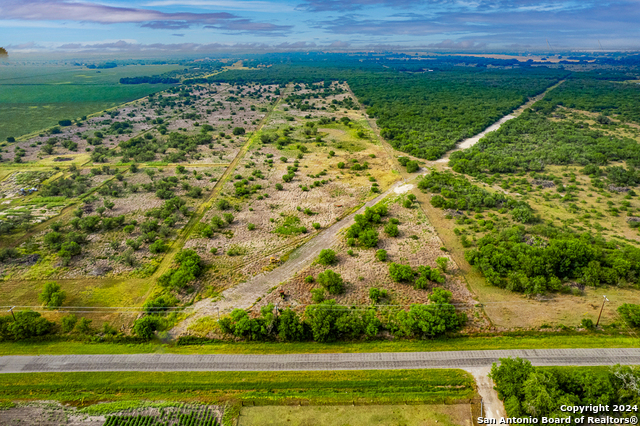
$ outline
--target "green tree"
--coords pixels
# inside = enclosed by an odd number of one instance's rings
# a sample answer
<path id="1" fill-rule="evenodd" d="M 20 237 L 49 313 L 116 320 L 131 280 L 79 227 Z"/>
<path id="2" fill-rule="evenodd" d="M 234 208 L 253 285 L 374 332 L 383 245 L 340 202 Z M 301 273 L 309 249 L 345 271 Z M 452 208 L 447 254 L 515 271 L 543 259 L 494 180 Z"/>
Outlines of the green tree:
<path id="1" fill-rule="evenodd" d="M 327 266 L 331 265 L 335 263 L 337 259 L 336 254 L 333 250 L 329 249 L 322 249 L 317 259 L 317 263 Z"/>
<path id="2" fill-rule="evenodd" d="M 436 263 L 441 270 L 445 273 L 447 272 L 447 270 L 449 259 L 446 257 L 439 257 L 436 259 Z"/>
<path id="3" fill-rule="evenodd" d="M 387 297 L 387 291 L 384 289 L 378 289 L 377 287 L 373 287 L 369 289 L 369 296 L 372 301 L 374 304 L 378 303 L 381 298 L 383 298 Z"/>
<path id="4" fill-rule="evenodd" d="M 82 334 L 86 335 L 91 334 L 92 331 L 91 326 L 92 320 L 90 320 L 84 317 L 80 318 L 76 325 L 76 330 Z"/>
<path id="5" fill-rule="evenodd" d="M 359 237 L 359 241 L 367 248 L 372 248 L 377 246 L 379 237 L 378 232 L 374 229 L 369 229 L 360 233 Z"/>
<path id="6" fill-rule="evenodd" d="M 145 340 L 149 340 L 153 338 L 160 324 L 160 319 L 154 316 L 145 316 L 135 321 L 133 328 L 133 333 L 137 336 Z"/>
<path id="7" fill-rule="evenodd" d="M 21 340 L 44 335 L 50 332 L 54 324 L 42 317 L 40 313 L 32 311 L 19 311 L 15 313 L 15 322 L 11 316 L 0 317 L 0 337 L 12 340 Z"/>
<path id="8" fill-rule="evenodd" d="M 55 282 L 46 282 L 43 291 L 39 294 L 40 301 L 46 306 L 50 308 L 58 307 L 62 305 L 66 297 L 66 293 L 60 289 L 60 285 Z"/>
<path id="9" fill-rule="evenodd" d="M 73 314 L 69 314 L 64 316 L 63 316 L 61 320 L 61 328 L 64 333 L 68 333 L 72 331 L 74 328 L 78 320 L 76 316 Z"/>
<path id="10" fill-rule="evenodd" d="M 632 326 L 636 327 L 640 327 L 640 304 L 630 304 L 626 303 L 620 306 L 619 306 L 617 310 L 620 315 Z"/>
<path id="11" fill-rule="evenodd" d="M 337 322 L 339 318 L 348 313 L 348 309 L 339 305 L 332 299 L 323 302 L 319 304 L 308 306 L 305 311 L 305 322 L 310 326 L 314 341 L 321 343 L 335 341 L 339 336 L 337 328 Z"/>
<path id="12" fill-rule="evenodd" d="M 305 329 L 304 324 L 300 319 L 296 312 L 287 307 L 280 315 L 278 326 L 278 334 L 281 340 L 286 341 L 301 341 L 305 339 Z"/>
<path id="13" fill-rule="evenodd" d="M 393 223 L 387 223 L 389 224 L 385 225 L 384 231 L 388 236 L 393 237 L 397 237 L 399 234 L 399 230 L 397 225 Z"/>
<path id="14" fill-rule="evenodd" d="M 344 291 L 344 283 L 341 275 L 331 270 L 326 270 L 318 275 L 317 281 L 331 294 L 342 294 Z"/>
<path id="15" fill-rule="evenodd" d="M 389 264 L 389 273 L 392 279 L 397 282 L 408 282 L 413 281 L 414 275 L 415 275 L 413 269 L 408 265 L 397 264 L 393 262 Z"/>

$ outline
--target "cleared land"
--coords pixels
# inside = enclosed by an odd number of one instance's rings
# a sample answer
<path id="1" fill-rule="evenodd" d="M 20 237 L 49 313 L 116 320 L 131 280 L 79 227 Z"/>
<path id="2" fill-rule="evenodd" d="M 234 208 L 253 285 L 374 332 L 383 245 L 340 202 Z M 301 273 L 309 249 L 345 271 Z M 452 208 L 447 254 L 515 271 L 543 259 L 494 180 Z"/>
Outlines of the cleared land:
<path id="1" fill-rule="evenodd" d="M 268 425 L 278 425 L 286 421 L 286 425 L 299 426 L 305 425 L 312 426 L 316 425 L 341 426 L 346 424 L 354 426 L 376 425 L 390 425 L 425 426 L 429 425 L 462 426 L 468 426 L 472 425 L 470 406 L 465 404 L 458 404 L 454 405 L 385 406 L 364 406 L 356 407 L 334 406 L 308 407 L 244 407 L 240 412 L 238 426 Z"/>

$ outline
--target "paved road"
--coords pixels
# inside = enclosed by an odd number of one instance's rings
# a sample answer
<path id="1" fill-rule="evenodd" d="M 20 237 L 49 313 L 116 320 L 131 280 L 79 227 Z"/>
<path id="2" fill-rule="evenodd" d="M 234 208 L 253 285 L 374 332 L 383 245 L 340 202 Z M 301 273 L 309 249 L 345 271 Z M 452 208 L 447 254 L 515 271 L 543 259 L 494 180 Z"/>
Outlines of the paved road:
<path id="1" fill-rule="evenodd" d="M 17 356 L 0 357 L 0 373 L 99 371 L 298 371 L 323 370 L 402 369 L 447 368 L 456 368 L 467 369 L 487 367 L 500 358 L 509 357 L 520 357 L 529 359 L 534 365 L 541 366 L 571 365 L 578 366 L 628 364 L 640 364 L 640 349 L 557 349 L 430 352 L 323 354 L 255 355 L 184 355 L 162 354 L 110 355 Z"/>

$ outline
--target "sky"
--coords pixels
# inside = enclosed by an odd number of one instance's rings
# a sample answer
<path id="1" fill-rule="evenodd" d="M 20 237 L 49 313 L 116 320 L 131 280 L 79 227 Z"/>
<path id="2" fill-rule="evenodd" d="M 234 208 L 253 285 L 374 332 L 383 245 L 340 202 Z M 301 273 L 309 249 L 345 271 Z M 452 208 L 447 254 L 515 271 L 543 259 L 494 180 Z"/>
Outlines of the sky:
<path id="1" fill-rule="evenodd" d="M 218 52 L 310 50 L 337 51 L 405 50 L 475 52 L 541 52 L 577 50 L 640 50 L 640 0 L 309 0 L 0 0 L 0 44 L 12 54 L 61 53 L 89 53 L 147 55 L 170 53 L 202 54 Z"/>

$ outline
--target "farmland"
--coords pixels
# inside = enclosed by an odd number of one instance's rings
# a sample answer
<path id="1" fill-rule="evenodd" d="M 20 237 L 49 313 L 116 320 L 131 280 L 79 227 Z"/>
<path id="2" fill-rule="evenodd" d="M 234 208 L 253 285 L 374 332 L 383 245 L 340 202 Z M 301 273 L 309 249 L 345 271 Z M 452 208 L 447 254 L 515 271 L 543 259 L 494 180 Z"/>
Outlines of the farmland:
<path id="1" fill-rule="evenodd" d="M 67 66 L 54 66 L 42 67 L 36 66 L 0 65 L 2 76 L 0 80 L 0 140 L 5 140 L 8 136 L 16 137 L 56 125 L 60 120 L 80 118 L 145 96 L 154 92 L 165 89 L 167 85 L 138 85 L 124 86 L 119 84 L 119 78 L 139 75 L 160 74 L 177 69 L 175 65 L 129 66 L 98 70 Z"/>

